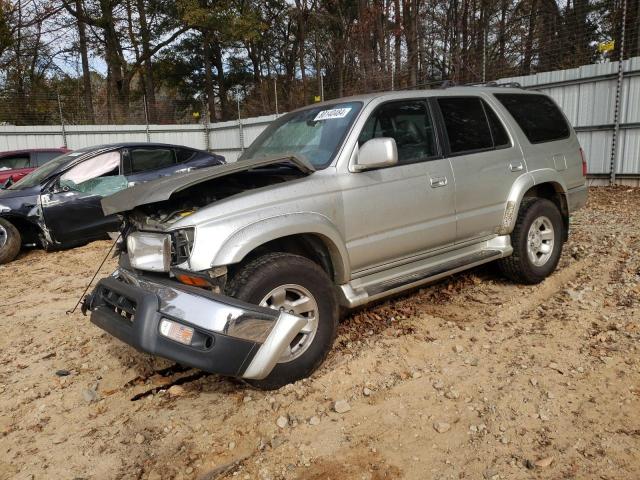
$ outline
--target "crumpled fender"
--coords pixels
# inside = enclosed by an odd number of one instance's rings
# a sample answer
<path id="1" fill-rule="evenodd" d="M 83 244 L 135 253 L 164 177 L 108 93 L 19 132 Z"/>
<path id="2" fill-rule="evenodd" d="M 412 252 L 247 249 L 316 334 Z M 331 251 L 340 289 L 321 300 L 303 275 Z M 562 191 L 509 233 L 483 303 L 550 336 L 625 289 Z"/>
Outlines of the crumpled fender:
<path id="1" fill-rule="evenodd" d="M 346 283 L 350 276 L 350 264 L 347 250 L 341 235 L 328 218 L 320 214 L 312 212 L 301 212 L 276 216 L 257 221 L 236 231 L 225 240 L 212 261 L 211 266 L 223 266 L 240 262 L 246 255 L 256 248 L 270 241 L 295 234 L 309 234 L 318 236 L 323 242 L 329 251 L 334 269 L 337 283 Z"/>
<path id="2" fill-rule="evenodd" d="M 556 189 L 566 195 L 567 189 L 566 184 L 556 170 L 548 168 L 544 168 L 522 174 L 514 183 L 508 197 L 501 225 L 496 229 L 495 233 L 501 235 L 510 234 L 515 226 L 516 221 L 521 202 L 526 192 L 532 187 L 545 183 L 552 183 Z"/>

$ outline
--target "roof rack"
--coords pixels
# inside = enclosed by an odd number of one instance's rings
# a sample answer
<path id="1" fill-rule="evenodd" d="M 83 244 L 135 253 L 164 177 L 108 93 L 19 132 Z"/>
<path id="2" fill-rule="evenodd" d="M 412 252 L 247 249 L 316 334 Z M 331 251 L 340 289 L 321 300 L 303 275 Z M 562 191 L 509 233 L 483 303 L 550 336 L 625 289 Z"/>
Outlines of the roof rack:
<path id="1" fill-rule="evenodd" d="M 441 84 L 439 88 L 442 89 L 444 89 L 456 86 L 456 84 L 454 81 L 450 80 L 444 80 Z"/>
<path id="2" fill-rule="evenodd" d="M 522 88 L 521 84 L 517 82 L 512 82 L 498 83 L 495 81 L 490 81 L 485 84 L 485 86 L 490 87 L 494 87 L 515 88 Z"/>

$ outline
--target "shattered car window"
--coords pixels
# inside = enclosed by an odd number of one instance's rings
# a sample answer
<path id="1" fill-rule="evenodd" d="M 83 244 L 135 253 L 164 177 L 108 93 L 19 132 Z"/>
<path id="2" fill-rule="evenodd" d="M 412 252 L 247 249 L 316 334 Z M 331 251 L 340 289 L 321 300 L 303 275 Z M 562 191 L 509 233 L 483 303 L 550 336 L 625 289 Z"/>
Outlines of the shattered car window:
<path id="1" fill-rule="evenodd" d="M 48 178 L 68 162 L 90 151 L 92 148 L 86 148 L 73 151 L 58 157 L 48 162 L 44 165 L 38 168 L 7 188 L 10 190 L 19 190 L 27 188 L 35 187 Z"/>
<path id="2" fill-rule="evenodd" d="M 81 163 L 72 168 L 60 177 L 59 183 L 61 188 L 66 188 L 86 193 L 104 195 L 103 191 L 107 191 L 110 194 L 127 187 L 126 177 L 119 175 L 120 171 L 120 152 L 116 151 L 102 154 Z"/>
<path id="3" fill-rule="evenodd" d="M 273 122 L 253 143 L 238 160 L 253 159 L 277 155 L 296 154 L 306 159 L 317 169 L 324 168 L 330 164 L 343 140 L 358 114 L 362 106 L 362 102 L 347 102 L 331 105 L 325 105 L 308 108 L 285 115 Z"/>

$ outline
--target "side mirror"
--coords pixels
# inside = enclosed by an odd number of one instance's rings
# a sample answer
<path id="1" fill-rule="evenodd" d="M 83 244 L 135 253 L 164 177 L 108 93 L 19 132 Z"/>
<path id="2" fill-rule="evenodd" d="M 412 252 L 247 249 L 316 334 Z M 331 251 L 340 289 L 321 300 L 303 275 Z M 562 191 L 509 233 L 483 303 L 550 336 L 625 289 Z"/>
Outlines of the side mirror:
<path id="1" fill-rule="evenodd" d="M 393 138 L 385 137 L 371 139 L 362 145 L 359 149 L 354 167 L 355 171 L 361 171 L 397 165 L 398 161 L 398 156 L 396 143 Z"/>

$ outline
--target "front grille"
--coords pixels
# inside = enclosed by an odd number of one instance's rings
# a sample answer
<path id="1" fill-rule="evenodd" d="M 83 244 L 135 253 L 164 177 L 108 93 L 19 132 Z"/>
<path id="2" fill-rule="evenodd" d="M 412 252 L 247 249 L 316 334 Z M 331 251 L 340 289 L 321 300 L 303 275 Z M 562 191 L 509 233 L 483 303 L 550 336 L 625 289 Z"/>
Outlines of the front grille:
<path id="1" fill-rule="evenodd" d="M 136 303 L 135 301 L 107 288 L 102 287 L 100 294 L 100 296 L 105 306 L 116 313 L 123 319 L 131 323 L 135 315 L 136 309 Z"/>
<path id="2" fill-rule="evenodd" d="M 172 240 L 171 259 L 171 265 L 179 265 L 187 261 L 191 254 L 191 250 L 193 243 L 193 229 L 186 229 L 184 230 L 179 230 L 171 233 Z"/>

